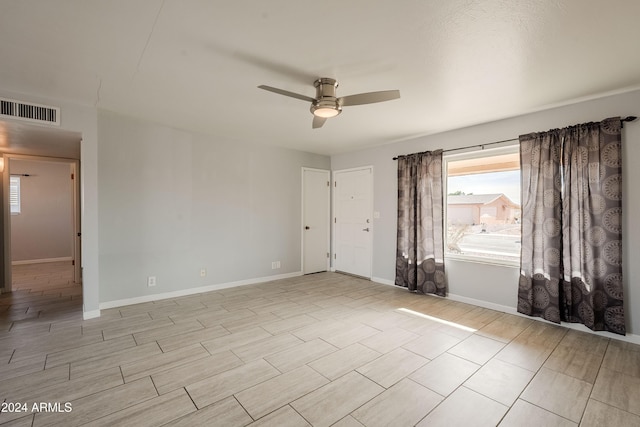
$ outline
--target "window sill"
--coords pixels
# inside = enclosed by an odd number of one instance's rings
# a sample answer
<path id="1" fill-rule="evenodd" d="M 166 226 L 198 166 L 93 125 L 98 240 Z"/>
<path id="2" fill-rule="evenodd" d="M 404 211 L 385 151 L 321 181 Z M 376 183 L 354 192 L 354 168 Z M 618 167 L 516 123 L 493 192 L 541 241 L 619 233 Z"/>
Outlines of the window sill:
<path id="1" fill-rule="evenodd" d="M 451 260 L 474 263 L 490 265 L 505 267 L 516 268 L 520 268 L 520 261 L 510 260 L 493 259 L 489 258 L 475 256 L 456 254 L 445 254 L 445 260 Z"/>

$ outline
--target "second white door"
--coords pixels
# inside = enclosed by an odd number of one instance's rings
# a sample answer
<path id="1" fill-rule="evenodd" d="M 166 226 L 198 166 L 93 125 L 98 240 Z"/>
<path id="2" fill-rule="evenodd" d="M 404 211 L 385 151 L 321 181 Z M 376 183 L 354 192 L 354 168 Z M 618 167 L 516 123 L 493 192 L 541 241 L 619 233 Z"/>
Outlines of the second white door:
<path id="1" fill-rule="evenodd" d="M 334 211 L 335 241 L 334 264 L 335 270 L 364 277 L 371 278 L 372 216 L 372 190 L 373 176 L 371 167 L 339 171 L 334 172 Z"/>
<path id="2" fill-rule="evenodd" d="M 309 274 L 328 270 L 329 258 L 329 194 L 330 172 L 326 170 L 303 168 L 302 174 L 303 190 L 303 220 L 303 242 L 302 246 L 303 260 L 303 274 Z"/>

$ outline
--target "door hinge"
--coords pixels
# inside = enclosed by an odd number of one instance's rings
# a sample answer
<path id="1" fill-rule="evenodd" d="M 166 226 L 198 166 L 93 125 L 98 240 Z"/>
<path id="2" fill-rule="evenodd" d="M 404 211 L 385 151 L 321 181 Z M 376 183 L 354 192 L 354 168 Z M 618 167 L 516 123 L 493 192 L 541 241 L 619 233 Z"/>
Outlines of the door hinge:
<path id="1" fill-rule="evenodd" d="M 334 187 L 337 187 L 337 181 L 334 181 Z"/>
<path id="2" fill-rule="evenodd" d="M 337 255 L 335 253 L 334 256 L 334 260 L 337 259 Z"/>
<path id="3" fill-rule="evenodd" d="M 334 223 L 337 223 L 337 218 L 334 218 Z"/>
<path id="4" fill-rule="evenodd" d="M 330 254 L 331 253 L 327 252 L 327 258 L 330 258 Z"/>
<path id="5" fill-rule="evenodd" d="M 327 181 L 327 186 L 330 187 L 330 181 Z"/>
<path id="6" fill-rule="evenodd" d="M 74 175 L 72 172 L 71 177 L 72 181 L 74 179 Z"/>
<path id="7" fill-rule="evenodd" d="M 75 266 L 75 260 L 72 260 L 72 265 Z"/>

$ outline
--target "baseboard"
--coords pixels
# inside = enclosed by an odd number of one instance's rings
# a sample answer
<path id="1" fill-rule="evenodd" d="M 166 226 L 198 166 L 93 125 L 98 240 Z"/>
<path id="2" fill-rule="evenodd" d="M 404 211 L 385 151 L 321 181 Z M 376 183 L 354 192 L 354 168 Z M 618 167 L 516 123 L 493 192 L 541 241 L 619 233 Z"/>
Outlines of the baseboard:
<path id="1" fill-rule="evenodd" d="M 296 272 L 257 278 L 225 283 L 192 288 L 181 290 L 124 299 L 105 302 L 99 304 L 100 310 L 142 303 L 197 294 L 228 288 L 255 284 L 262 283 L 289 278 L 293 277 L 302 276 L 302 271 Z"/>
<path id="2" fill-rule="evenodd" d="M 43 263 L 62 262 L 71 261 L 74 259 L 71 257 L 60 257 L 56 258 L 48 258 L 42 259 L 26 260 L 22 260 L 12 261 L 11 265 L 19 265 L 32 264 Z"/>
<path id="3" fill-rule="evenodd" d="M 498 311 L 503 312 L 510 314 L 514 314 L 519 315 L 516 309 L 512 307 L 489 302 L 472 298 L 466 297 L 459 295 L 448 293 L 447 297 L 452 300 L 469 304 Z"/>
<path id="4" fill-rule="evenodd" d="M 100 317 L 101 312 L 100 312 L 99 308 L 98 310 L 84 311 L 83 312 L 83 320 L 86 320 Z"/>
<path id="5" fill-rule="evenodd" d="M 621 335 L 608 332 L 604 331 L 593 331 L 589 329 L 585 326 L 581 324 L 577 323 L 568 323 L 562 322 L 561 326 L 571 329 L 577 330 L 583 332 L 587 332 L 595 335 L 627 342 L 635 344 L 640 344 L 640 335 L 632 334 Z M 546 321 L 540 318 L 534 318 L 535 320 Z M 528 315 L 524 317 L 530 318 Z"/>
<path id="6" fill-rule="evenodd" d="M 385 285 L 396 286 L 394 282 L 394 281 L 386 279 L 375 277 L 371 277 L 371 281 Z"/>
<path id="7" fill-rule="evenodd" d="M 550 324 L 557 325 L 557 324 L 547 321 L 539 317 L 528 316 L 518 312 L 516 308 L 493 303 L 481 300 L 466 297 L 454 294 L 448 294 L 447 297 L 455 301 L 461 302 L 510 314 Z M 640 335 L 632 334 L 621 335 L 604 331 L 593 331 L 582 324 L 576 323 L 561 322 L 559 326 L 604 337 L 618 340 L 635 344 L 640 344 Z"/>

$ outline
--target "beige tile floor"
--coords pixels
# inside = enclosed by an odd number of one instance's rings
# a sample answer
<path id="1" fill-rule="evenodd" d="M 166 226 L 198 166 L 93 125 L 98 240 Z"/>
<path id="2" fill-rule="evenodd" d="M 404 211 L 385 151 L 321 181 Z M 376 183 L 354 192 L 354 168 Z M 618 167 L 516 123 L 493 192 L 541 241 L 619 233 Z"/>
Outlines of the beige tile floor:
<path id="1" fill-rule="evenodd" d="M 44 270 L 17 274 L 19 285 L 13 293 L 0 295 L 0 402 L 27 403 L 27 412 L 1 412 L 0 424 L 10 426 L 76 425 L 287 426 L 576 426 L 640 426 L 640 346 L 440 298 L 411 294 L 405 290 L 334 273 L 324 273 L 102 311 L 101 318 L 82 321 L 80 287 L 67 281 L 56 265 L 49 278 Z M 31 412 L 33 402 L 70 402 L 71 412 Z"/>
<path id="2" fill-rule="evenodd" d="M 57 295 L 61 296 L 74 295 L 81 295 L 81 287 L 73 282 L 73 267 L 70 261 L 66 262 L 52 262 L 33 264 L 24 264 L 12 266 L 12 278 L 13 282 L 12 287 L 13 291 L 20 290 L 27 290 L 31 292 L 41 291 L 46 295 Z"/>

